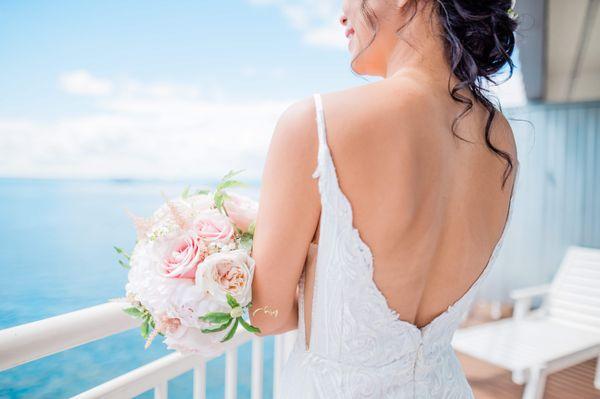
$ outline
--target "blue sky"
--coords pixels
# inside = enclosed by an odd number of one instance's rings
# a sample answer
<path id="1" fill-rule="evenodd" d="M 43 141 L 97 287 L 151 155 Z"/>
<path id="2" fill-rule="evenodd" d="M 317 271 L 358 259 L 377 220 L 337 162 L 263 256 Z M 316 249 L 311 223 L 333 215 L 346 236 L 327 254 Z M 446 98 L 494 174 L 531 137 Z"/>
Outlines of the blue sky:
<path id="1" fill-rule="evenodd" d="M 335 0 L 264 0 L 190 1 L 79 0 L 65 1 L 3 0 L 0 4 L 0 152 L 0 176 L 81 177 L 213 177 L 235 166 L 247 169 L 252 177 L 259 177 L 271 133 L 277 118 L 287 105 L 316 91 L 326 92 L 366 83 L 351 72 L 342 29 L 337 24 L 341 1 Z"/>
<path id="2" fill-rule="evenodd" d="M 361 81 L 350 72 L 341 29 L 339 33 L 341 46 L 313 45 L 302 40 L 306 30 L 328 25 L 327 17 L 310 16 L 310 28 L 297 28 L 275 2 L 225 1 L 114 1 L 43 1 L 3 0 L 0 4 L 0 56 L 2 60 L 0 85 L 10 96 L 3 96 L 0 109 L 3 115 L 54 115 L 85 104 L 63 92 L 57 84 L 57 77 L 68 71 L 85 69 L 95 76 L 113 79 L 134 78 L 143 82 L 159 81 L 197 87 L 211 95 L 219 94 L 228 98 L 251 99 L 284 99 L 304 96 L 315 90 L 335 90 Z"/>

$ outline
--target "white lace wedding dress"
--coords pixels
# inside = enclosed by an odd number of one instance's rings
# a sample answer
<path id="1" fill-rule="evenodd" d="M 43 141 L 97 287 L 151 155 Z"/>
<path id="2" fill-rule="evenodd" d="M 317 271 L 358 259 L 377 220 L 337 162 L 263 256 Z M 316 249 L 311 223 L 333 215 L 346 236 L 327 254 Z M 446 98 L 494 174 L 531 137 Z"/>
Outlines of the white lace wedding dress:
<path id="1" fill-rule="evenodd" d="M 319 142 L 318 165 L 313 177 L 317 179 L 322 201 L 321 227 L 316 267 L 312 311 L 311 334 L 309 342 L 310 349 L 306 351 L 304 317 L 304 273 L 300 282 L 298 333 L 293 349 L 283 368 L 279 385 L 281 399 L 340 398 L 423 398 L 458 399 L 473 398 L 473 394 L 451 345 L 452 336 L 467 313 L 478 288 L 487 275 L 500 247 L 512 213 L 513 192 L 506 225 L 487 265 L 479 277 L 463 296 L 429 324 L 421 328 L 400 319 L 399 315 L 391 309 L 372 279 L 373 270 L 372 253 L 354 227 L 351 206 L 339 186 L 334 165 L 327 143 L 321 96 L 315 93 Z"/>

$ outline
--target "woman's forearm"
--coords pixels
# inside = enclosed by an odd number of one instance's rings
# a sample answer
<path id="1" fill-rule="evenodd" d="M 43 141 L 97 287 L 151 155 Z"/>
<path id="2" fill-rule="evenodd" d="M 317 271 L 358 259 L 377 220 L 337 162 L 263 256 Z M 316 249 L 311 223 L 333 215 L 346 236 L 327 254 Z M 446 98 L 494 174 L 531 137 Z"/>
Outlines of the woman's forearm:
<path id="1" fill-rule="evenodd" d="M 278 328 L 270 333 L 270 335 L 276 335 L 284 333 L 298 328 L 298 290 L 295 298 L 293 307 L 286 321 Z"/>

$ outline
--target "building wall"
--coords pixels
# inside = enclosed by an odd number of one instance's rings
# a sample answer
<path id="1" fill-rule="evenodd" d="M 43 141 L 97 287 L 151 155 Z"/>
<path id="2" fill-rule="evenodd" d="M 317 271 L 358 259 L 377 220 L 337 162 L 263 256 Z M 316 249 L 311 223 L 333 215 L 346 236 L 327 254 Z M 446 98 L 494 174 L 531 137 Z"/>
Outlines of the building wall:
<path id="1" fill-rule="evenodd" d="M 513 215 L 501 250 L 494 266 L 480 293 L 482 299 L 507 300 L 510 289 L 550 282 L 558 267 L 568 245 L 579 245 L 600 248 L 600 102 L 583 103 L 530 105 L 525 107 L 504 110 L 514 130 L 521 169 L 515 193 Z"/>

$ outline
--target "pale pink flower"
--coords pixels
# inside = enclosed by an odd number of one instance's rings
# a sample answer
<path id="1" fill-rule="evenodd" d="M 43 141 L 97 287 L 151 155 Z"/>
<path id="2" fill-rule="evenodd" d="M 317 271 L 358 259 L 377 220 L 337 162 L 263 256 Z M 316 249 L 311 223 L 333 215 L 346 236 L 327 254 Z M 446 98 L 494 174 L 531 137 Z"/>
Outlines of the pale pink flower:
<path id="1" fill-rule="evenodd" d="M 224 206 L 233 223 L 244 232 L 248 232 L 250 225 L 256 221 L 258 209 L 258 203 L 247 197 L 232 193 L 227 193 L 227 197 L 224 202 Z"/>
<path id="2" fill-rule="evenodd" d="M 212 196 L 207 195 L 203 194 L 196 194 L 198 195 L 193 195 L 186 198 L 185 201 L 195 212 L 203 212 L 209 210 L 213 205 L 214 207 L 214 202 Z"/>
<path id="3" fill-rule="evenodd" d="M 212 212 L 205 212 L 198 217 L 194 222 L 194 228 L 199 237 L 209 242 L 217 242 L 227 244 L 233 240 L 234 230 L 230 220 L 224 215 L 217 211 Z"/>
<path id="4" fill-rule="evenodd" d="M 164 334 L 168 334 L 176 337 L 178 332 L 184 332 L 179 329 L 181 325 L 180 319 L 176 318 L 169 317 L 165 315 L 163 315 L 155 321 L 156 330 Z"/>
<path id="5" fill-rule="evenodd" d="M 246 251 L 242 250 L 235 250 L 228 252 L 222 252 L 213 254 L 207 257 L 203 263 L 202 267 L 197 269 L 196 278 L 196 285 L 200 288 L 208 292 L 215 297 L 215 299 L 226 303 L 226 294 L 229 293 L 235 298 L 242 307 L 247 305 L 251 299 L 252 291 L 251 287 L 255 264 L 254 259 L 250 257 Z"/>
<path id="6" fill-rule="evenodd" d="M 198 329 L 185 327 L 182 324 L 174 334 L 166 333 L 163 342 L 169 349 L 176 350 L 184 354 L 197 354 L 206 357 L 211 357 L 220 354 L 223 350 L 219 342 L 228 332 L 231 327 L 219 332 L 207 333 L 203 333 Z"/>

